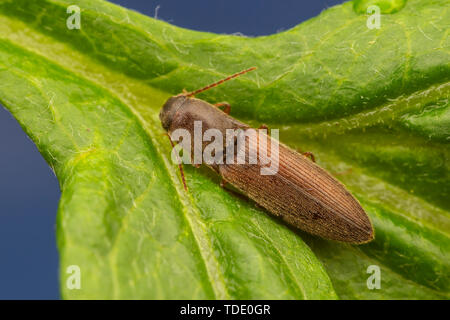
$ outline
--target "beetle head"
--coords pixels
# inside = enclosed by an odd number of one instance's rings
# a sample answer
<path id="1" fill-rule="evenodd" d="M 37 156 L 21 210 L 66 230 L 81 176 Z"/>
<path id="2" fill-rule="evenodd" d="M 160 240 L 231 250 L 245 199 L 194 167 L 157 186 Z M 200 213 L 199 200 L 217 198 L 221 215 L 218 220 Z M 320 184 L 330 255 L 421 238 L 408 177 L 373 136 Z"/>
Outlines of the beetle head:
<path id="1" fill-rule="evenodd" d="M 169 129 L 174 117 L 176 113 L 187 99 L 189 99 L 184 95 L 179 95 L 171 97 L 165 102 L 165 103 L 161 109 L 159 116 L 161 122 L 163 127 L 166 131 Z"/>
<path id="2" fill-rule="evenodd" d="M 159 115 L 163 128 L 168 131 L 175 116 L 177 112 L 186 100 L 195 95 L 215 87 L 227 81 L 237 77 L 244 74 L 248 72 L 256 69 L 256 67 L 252 67 L 234 74 L 200 89 L 190 92 L 186 92 L 182 94 L 169 98 L 164 105 L 161 110 Z"/>

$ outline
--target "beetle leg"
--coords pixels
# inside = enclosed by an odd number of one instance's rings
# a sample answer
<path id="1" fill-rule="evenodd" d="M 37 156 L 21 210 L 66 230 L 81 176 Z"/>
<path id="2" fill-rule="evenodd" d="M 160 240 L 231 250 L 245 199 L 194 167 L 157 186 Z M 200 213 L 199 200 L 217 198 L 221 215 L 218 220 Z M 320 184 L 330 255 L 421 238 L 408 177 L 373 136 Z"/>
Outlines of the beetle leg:
<path id="1" fill-rule="evenodd" d="M 223 110 L 228 116 L 230 113 L 231 109 L 231 105 L 229 103 L 225 102 L 222 102 L 214 104 L 214 106 L 219 107 L 224 107 L 224 110 Z"/>
<path id="2" fill-rule="evenodd" d="M 226 180 L 222 178 L 220 182 L 220 187 L 225 188 L 227 184 Z"/>
<path id="3" fill-rule="evenodd" d="M 178 166 L 179 166 L 180 173 L 184 187 L 184 188 L 187 192 L 188 190 L 187 186 L 183 169 L 181 161 L 180 160 Z M 172 146 L 173 149 L 175 146 L 172 140 L 171 139 L 170 135 L 168 133 L 164 134 L 168 137 L 170 142 Z M 179 160 L 181 159 L 177 159 Z M 177 156 L 178 158 L 178 155 Z"/>
<path id="4" fill-rule="evenodd" d="M 309 157 L 314 163 L 316 162 L 315 159 L 315 155 L 314 157 L 313 153 L 309 152 L 303 152 L 302 155 L 306 156 L 304 157 Z"/>
<path id="5" fill-rule="evenodd" d="M 270 133 L 269 130 L 268 126 L 264 124 L 261 124 L 259 128 L 257 129 L 260 130 L 265 130 L 264 132 L 265 134 L 269 134 Z"/>

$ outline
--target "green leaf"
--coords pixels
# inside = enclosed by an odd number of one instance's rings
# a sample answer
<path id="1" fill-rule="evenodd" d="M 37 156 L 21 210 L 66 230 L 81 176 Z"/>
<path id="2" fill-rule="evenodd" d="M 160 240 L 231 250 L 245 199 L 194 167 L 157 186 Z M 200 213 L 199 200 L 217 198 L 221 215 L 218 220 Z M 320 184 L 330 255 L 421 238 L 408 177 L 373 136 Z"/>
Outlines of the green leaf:
<path id="1" fill-rule="evenodd" d="M 381 29 L 367 29 L 367 17 L 348 3 L 325 10 L 321 15 L 281 34 L 253 38 L 188 31 L 102 1 L 80 1 L 81 29 L 66 29 L 68 0 L 36 1 L 0 1 L 0 101 L 11 111 L 59 177 L 62 193 L 58 212 L 57 233 L 61 264 L 61 290 L 64 298 L 258 298 L 327 299 L 340 298 L 450 298 L 449 153 L 450 134 L 449 101 L 450 86 L 448 1 L 409 1 L 395 13 L 381 16 Z M 251 65 L 259 70 L 197 96 L 211 102 L 228 101 L 233 105 L 232 115 L 256 126 L 264 122 L 273 128 L 281 128 L 280 139 L 295 148 L 314 152 L 320 165 L 340 179 L 359 200 L 373 221 L 377 239 L 368 245 L 352 246 L 318 239 L 287 227 L 251 203 L 219 188 L 218 178 L 206 169 L 185 168 L 190 192 L 184 192 L 176 166 L 170 162 L 170 145 L 159 123 L 158 112 L 165 100 L 185 88 L 191 91 Z M 66 267 L 77 264 L 81 270 L 81 290 L 68 290 Z M 369 290 L 366 283 L 370 264 L 381 268 L 381 290 Z"/>

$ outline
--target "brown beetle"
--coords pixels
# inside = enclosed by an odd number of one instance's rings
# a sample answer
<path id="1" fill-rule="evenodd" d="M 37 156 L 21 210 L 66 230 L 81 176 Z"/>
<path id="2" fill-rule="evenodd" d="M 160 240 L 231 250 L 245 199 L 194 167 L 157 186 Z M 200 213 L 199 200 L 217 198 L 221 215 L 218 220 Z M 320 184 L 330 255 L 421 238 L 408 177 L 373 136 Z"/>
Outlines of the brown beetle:
<path id="1" fill-rule="evenodd" d="M 373 227 L 367 215 L 357 200 L 346 190 L 344 186 L 323 169 L 311 161 L 305 156 L 294 151 L 271 137 L 267 138 L 267 154 L 266 158 L 258 154 L 257 163 L 249 163 L 250 152 L 256 150 L 262 143 L 261 137 L 267 137 L 259 131 L 255 139 L 245 138 L 247 143 L 243 146 L 236 146 L 236 136 L 230 141 L 225 141 L 223 152 L 214 154 L 215 159 L 224 158 L 228 151 L 241 148 L 244 152 L 245 158 L 244 163 L 238 164 L 236 157 L 234 163 L 230 164 L 225 161 L 207 164 L 211 168 L 219 174 L 223 180 L 232 185 L 258 204 L 296 228 L 328 239 L 357 244 L 367 243 L 374 238 Z M 202 122 L 202 135 L 209 129 L 217 129 L 225 138 L 227 130 L 238 129 L 246 130 L 251 128 L 247 125 L 229 116 L 229 105 L 225 104 L 225 112 L 203 100 L 192 98 L 194 95 L 254 69 L 250 68 L 193 92 L 185 93 L 169 98 L 162 108 L 159 116 L 163 127 L 171 137 L 173 132 L 178 129 L 183 129 L 194 135 L 194 122 Z M 261 174 L 262 167 L 267 165 L 268 161 L 277 164 L 277 171 L 272 174 Z M 207 144 L 203 143 L 199 146 L 193 145 L 191 157 L 196 149 L 204 152 Z M 271 146 L 278 146 L 278 157 L 269 159 L 272 151 Z M 180 165 L 183 182 L 187 189 L 182 169 Z"/>

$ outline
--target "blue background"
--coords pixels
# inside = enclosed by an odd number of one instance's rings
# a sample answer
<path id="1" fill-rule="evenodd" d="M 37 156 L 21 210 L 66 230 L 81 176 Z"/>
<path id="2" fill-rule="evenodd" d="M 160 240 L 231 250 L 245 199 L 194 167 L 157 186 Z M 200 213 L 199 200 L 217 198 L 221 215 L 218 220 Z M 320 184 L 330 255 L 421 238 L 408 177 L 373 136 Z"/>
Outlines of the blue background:
<path id="1" fill-rule="evenodd" d="M 10 114 L 4 108 L 0 107 L 0 191 L 0 299 L 59 299 L 58 270 L 58 256 L 55 235 L 55 221 L 60 192 L 57 180 L 33 144 Z M 240 32 L 246 35 L 267 35 L 291 28 L 299 23 L 319 14 L 323 9 L 342 2 L 338 0 L 253 0 L 157 0 L 153 1 L 129 0 L 116 0 L 112 2 L 154 17 L 157 10 L 157 17 L 178 26 L 196 30 L 220 33 L 233 33 Z"/>

